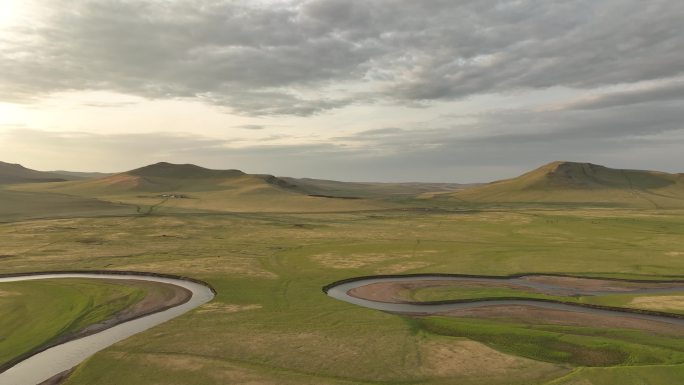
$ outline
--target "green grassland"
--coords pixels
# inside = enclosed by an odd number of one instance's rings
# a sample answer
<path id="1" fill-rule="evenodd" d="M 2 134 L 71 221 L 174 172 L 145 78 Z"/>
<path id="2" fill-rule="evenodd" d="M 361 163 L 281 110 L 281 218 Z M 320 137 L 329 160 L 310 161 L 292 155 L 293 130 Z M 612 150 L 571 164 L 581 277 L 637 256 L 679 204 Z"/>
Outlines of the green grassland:
<path id="1" fill-rule="evenodd" d="M 680 175 L 600 168 L 594 165 L 557 163 L 518 178 L 446 194 L 441 185 L 417 198 L 399 193 L 399 185 L 348 185 L 244 174 L 236 170 L 209 170 L 190 165 L 158 164 L 100 179 L 5 186 L 0 192 L 0 245 L 0 273 L 74 269 L 109 269 L 178 274 L 205 280 L 219 291 L 214 301 L 189 313 L 112 346 L 80 365 L 65 384 L 423 384 L 672 384 L 684 379 L 684 350 L 679 335 L 610 328 L 523 324 L 511 320 L 432 317 L 414 318 L 378 312 L 331 299 L 320 290 L 323 285 L 350 277 L 380 274 L 449 273 L 501 276 L 528 273 L 555 273 L 599 277 L 684 280 L 684 222 Z M 406 294 L 421 300 L 511 295 L 510 291 L 427 290 Z M 638 298 L 618 295 L 573 300 L 628 307 Z M 664 311 L 684 312 L 678 301 L 663 301 Z M 342 199 L 311 196 L 353 194 L 365 199 Z M 431 186 L 413 186 L 418 193 Z"/>
<path id="2" fill-rule="evenodd" d="M 0 186 L 0 222 L 10 222 L 27 219 L 65 217 L 85 217 L 130 215 L 136 213 L 136 207 L 128 205 L 91 198 L 44 192 L 32 192 L 11 190 L 7 187 Z"/>
<path id="3" fill-rule="evenodd" d="M 0 365 L 19 355 L 50 343 L 60 337 L 72 334 L 90 325 L 104 320 L 144 298 L 147 291 L 142 287 L 111 281 L 96 281 L 81 279 L 50 279 L 46 280 L 0 283 L 0 358 Z"/>
<path id="4" fill-rule="evenodd" d="M 567 205 L 590 205 L 608 207 L 671 208 L 684 208 L 684 174 L 673 174 L 651 171 L 613 169 L 588 163 L 560 162 L 553 162 L 518 177 L 494 182 L 477 187 L 451 193 L 427 194 L 424 198 L 477 204 L 510 203 L 532 205 L 546 204 Z"/>
<path id="5" fill-rule="evenodd" d="M 459 383 L 516 384 L 577 383 L 617 378 L 624 384 L 665 384 L 683 373 L 684 362 L 678 337 L 658 336 L 631 330 L 562 329 L 559 325 L 536 328 L 493 320 L 477 329 L 464 326 L 473 320 L 451 319 L 437 329 L 431 317 L 420 320 L 382 313 L 330 299 L 321 292 L 321 286 L 337 280 L 360 275 L 428 272 L 499 275 L 532 272 L 649 279 L 684 278 L 684 216 L 677 210 L 551 209 L 453 211 L 399 210 L 296 214 L 254 213 L 161 213 L 115 217 L 30 220 L 0 225 L 0 272 L 69 269 L 120 269 L 189 275 L 210 282 L 219 292 L 214 302 L 118 344 L 98 354 L 79 367 L 66 384 L 166 383 L 171 384 L 272 383 L 277 384 L 444 384 Z M 544 349 L 534 354 L 505 341 L 520 341 L 531 337 Z M 668 375 L 654 368 L 666 367 Z"/>

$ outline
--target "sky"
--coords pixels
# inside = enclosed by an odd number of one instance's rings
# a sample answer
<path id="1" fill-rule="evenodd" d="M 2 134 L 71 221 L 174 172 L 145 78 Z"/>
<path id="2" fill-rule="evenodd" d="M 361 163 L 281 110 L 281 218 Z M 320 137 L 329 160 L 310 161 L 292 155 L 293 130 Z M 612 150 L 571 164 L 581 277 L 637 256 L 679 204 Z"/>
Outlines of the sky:
<path id="1" fill-rule="evenodd" d="M 516 175 L 555 160 L 590 162 L 612 167 L 684 172 L 684 2 L 677 0 L 303 0 L 134 0 L 0 0 L 0 160 L 40 170 L 122 171 L 161 161 L 286 176 L 362 181 L 482 182 Z"/>

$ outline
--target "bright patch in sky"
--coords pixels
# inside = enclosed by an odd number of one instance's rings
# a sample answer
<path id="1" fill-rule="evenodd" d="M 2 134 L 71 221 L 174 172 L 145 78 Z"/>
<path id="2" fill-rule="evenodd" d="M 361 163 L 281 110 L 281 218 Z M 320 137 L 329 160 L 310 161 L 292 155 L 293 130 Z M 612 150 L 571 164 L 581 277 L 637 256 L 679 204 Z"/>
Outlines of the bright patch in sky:
<path id="1" fill-rule="evenodd" d="M 24 6 L 23 8 L 21 4 L 23 0 L 0 0 L 0 30 L 13 26 L 20 23 L 21 19 L 26 11 Z"/>

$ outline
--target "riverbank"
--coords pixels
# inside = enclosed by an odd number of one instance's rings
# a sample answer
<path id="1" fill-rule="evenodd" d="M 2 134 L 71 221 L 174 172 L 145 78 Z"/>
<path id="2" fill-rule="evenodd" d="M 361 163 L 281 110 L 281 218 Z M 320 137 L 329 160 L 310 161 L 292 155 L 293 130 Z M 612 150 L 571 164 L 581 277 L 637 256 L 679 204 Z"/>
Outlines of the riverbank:
<path id="1" fill-rule="evenodd" d="M 61 335 L 47 343 L 37 347 L 14 358 L 0 367 L 0 384 L 18 385 L 17 378 L 24 383 L 34 385 L 45 381 L 50 384 L 58 384 L 66 378 L 70 369 L 81 360 L 74 362 L 73 357 L 63 360 L 64 364 L 60 366 L 58 362 L 51 361 L 52 372 L 35 376 L 29 373 L 34 369 L 40 372 L 45 368 L 36 366 L 41 362 L 70 351 L 70 346 L 74 346 L 71 352 L 84 358 L 108 345 L 174 317 L 211 299 L 216 292 L 207 285 L 166 276 L 147 273 L 97 271 L 99 272 L 73 272 L 22 274 L 7 275 L 0 278 L 0 282 L 18 282 L 35 280 L 82 279 L 96 279 L 106 283 L 114 283 L 144 290 L 147 295 L 132 305 L 99 322 L 85 326 L 76 331 Z M 156 315 L 161 315 L 175 309 L 183 310 L 149 322 L 145 322 Z M 119 329 L 117 333 L 108 333 L 112 335 L 97 342 L 105 332 Z M 192 304 L 193 294 L 201 291 L 203 295 Z M 126 326 L 137 322 L 137 326 L 127 330 Z M 91 341 L 85 344 L 74 344 L 80 341 Z M 59 350 L 63 353 L 50 353 Z M 33 365 L 28 361 L 36 361 Z"/>

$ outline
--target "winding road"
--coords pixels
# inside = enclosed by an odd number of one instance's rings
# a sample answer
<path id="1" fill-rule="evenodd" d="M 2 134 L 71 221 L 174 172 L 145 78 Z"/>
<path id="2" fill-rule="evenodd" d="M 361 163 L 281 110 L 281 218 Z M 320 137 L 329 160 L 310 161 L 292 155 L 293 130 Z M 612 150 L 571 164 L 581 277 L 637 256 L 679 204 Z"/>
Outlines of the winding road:
<path id="1" fill-rule="evenodd" d="M 53 347 L 36 354 L 22 361 L 0 374 L 0 385 L 36 385 L 58 374 L 71 369 L 95 353 L 131 336 L 172 319 L 209 301 L 215 296 L 214 291 L 206 285 L 185 279 L 166 277 L 131 272 L 126 274 L 116 273 L 39 273 L 31 275 L 0 277 L 0 283 L 44 279 L 79 278 L 117 280 L 139 280 L 163 283 L 174 285 L 187 289 L 192 293 L 192 297 L 186 302 L 174 307 L 125 322 L 91 335 L 73 340 Z"/>

